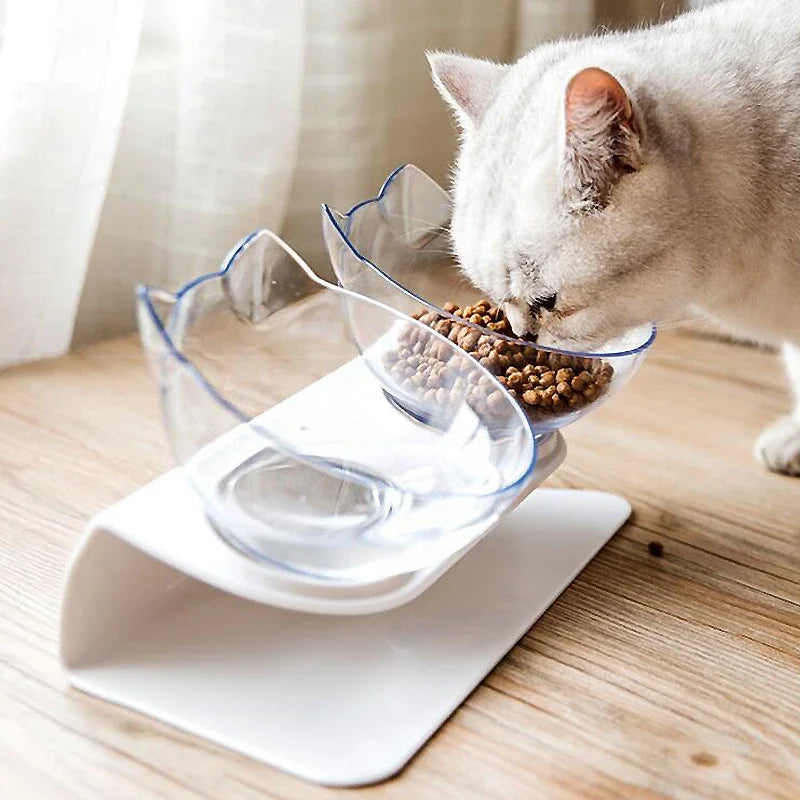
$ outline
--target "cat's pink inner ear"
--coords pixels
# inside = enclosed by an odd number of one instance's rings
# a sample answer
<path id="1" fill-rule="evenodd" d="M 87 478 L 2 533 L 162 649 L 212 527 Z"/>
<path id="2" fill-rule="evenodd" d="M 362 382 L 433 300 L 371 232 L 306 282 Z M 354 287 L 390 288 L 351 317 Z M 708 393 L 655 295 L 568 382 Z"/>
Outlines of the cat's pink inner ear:
<path id="1" fill-rule="evenodd" d="M 614 76 L 600 68 L 592 67 L 581 70 L 571 79 L 567 87 L 566 96 L 566 123 L 568 132 L 579 130 L 587 126 L 597 127 L 598 122 L 616 123 L 630 128 L 634 132 L 638 132 L 633 107 L 625 90 Z"/>
<path id="2" fill-rule="evenodd" d="M 430 65 L 435 85 L 444 98 L 454 109 L 461 123 L 467 127 L 480 121 L 496 95 L 498 85 L 509 67 L 488 61 L 447 53 L 428 53 L 427 57 Z"/>
<path id="3" fill-rule="evenodd" d="M 599 68 L 587 68 L 576 74 L 567 85 L 565 100 L 565 183 L 566 195 L 571 211 L 585 212 L 604 207 L 609 201 L 614 188 L 625 174 L 637 171 L 642 166 L 640 126 L 632 103 L 624 88 L 614 76 Z"/>

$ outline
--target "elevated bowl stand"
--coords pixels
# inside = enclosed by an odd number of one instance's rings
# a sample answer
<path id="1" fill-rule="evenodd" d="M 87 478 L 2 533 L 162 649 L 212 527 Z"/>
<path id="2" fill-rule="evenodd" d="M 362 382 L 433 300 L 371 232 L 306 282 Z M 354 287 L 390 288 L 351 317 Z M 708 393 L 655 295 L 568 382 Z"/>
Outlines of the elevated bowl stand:
<path id="1" fill-rule="evenodd" d="M 69 682 L 80 690 L 133 709 L 314 782 L 342 787 L 378 782 L 398 771 L 559 595 L 630 514 L 630 505 L 620 497 L 600 492 L 546 489 L 530 492 L 563 461 L 566 447 L 556 434 L 540 454 L 539 464 L 521 503 L 478 543 L 437 567 L 368 585 L 347 588 L 297 583 L 278 570 L 257 565 L 225 545 L 208 524 L 198 500 L 176 468 L 94 517 L 80 543 L 69 570 L 62 608 L 60 654 Z"/>
<path id="2" fill-rule="evenodd" d="M 389 777 L 402 767 L 567 586 L 631 513 L 627 501 L 606 493 L 575 490 L 536 489 L 564 460 L 567 445 L 558 433 L 540 439 L 535 470 L 519 495 L 517 506 L 473 544 L 433 567 L 367 584 L 345 585 L 310 579 L 253 561 L 224 543 L 208 523 L 201 504 L 179 468 L 168 472 L 97 515 L 88 525 L 70 564 L 61 609 L 60 657 L 69 682 L 82 691 L 136 710 L 311 781 L 338 786 L 362 785 Z M 267 412 L 282 425 L 329 424 L 324 418 L 311 420 L 320 392 L 351 391 L 358 378 L 352 362 Z M 367 410 L 383 431 L 398 423 L 398 414 L 370 378 L 353 396 L 372 406 Z"/>

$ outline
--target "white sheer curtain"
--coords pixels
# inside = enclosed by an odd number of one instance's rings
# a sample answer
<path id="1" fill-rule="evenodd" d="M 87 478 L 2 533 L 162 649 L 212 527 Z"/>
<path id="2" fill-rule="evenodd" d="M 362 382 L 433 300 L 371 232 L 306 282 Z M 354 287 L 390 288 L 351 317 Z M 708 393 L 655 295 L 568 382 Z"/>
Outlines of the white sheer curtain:
<path id="1" fill-rule="evenodd" d="M 446 48 L 505 60 L 545 39 L 588 31 L 598 22 L 659 16 L 663 0 L 383 0 L 7 0 L 0 4 L 0 357 L 0 366 L 64 352 L 70 346 L 131 329 L 133 325 L 132 286 L 140 281 L 174 288 L 194 274 L 214 268 L 235 239 L 258 225 L 276 229 L 314 264 L 324 269 L 319 232 L 319 202 L 325 199 L 343 208 L 372 191 L 393 166 L 411 160 L 444 181 L 456 138 L 447 112 L 431 86 L 422 52 L 427 48 Z"/>

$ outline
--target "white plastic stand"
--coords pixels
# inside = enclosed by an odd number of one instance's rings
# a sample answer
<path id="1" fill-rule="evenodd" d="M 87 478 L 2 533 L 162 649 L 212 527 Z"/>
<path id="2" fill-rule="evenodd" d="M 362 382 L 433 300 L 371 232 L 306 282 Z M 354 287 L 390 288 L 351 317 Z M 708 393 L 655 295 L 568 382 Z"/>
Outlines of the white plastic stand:
<path id="1" fill-rule="evenodd" d="M 61 658 L 70 683 L 84 691 L 134 709 L 317 783 L 346 786 L 376 782 L 398 771 L 563 590 L 629 515 L 630 507 L 622 498 L 602 493 L 567 490 L 537 490 L 474 547 L 435 568 L 365 586 L 335 587 L 315 582 L 298 583 L 279 571 L 255 564 L 225 545 L 207 524 L 198 500 L 175 469 L 100 514 L 91 522 L 71 565 L 62 607 Z M 529 489 L 539 484 L 564 458 L 563 439 L 554 436 L 543 454 Z"/>

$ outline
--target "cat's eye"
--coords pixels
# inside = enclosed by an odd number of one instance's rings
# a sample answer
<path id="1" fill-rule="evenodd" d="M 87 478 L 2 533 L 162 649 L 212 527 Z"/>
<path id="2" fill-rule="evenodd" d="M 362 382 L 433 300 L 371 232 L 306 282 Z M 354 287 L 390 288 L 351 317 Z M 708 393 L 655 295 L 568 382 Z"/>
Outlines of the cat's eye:
<path id="1" fill-rule="evenodd" d="M 534 310 L 544 309 L 548 311 L 553 311 L 557 301 L 557 293 L 552 293 L 552 294 L 539 298 L 531 305 Z"/>

